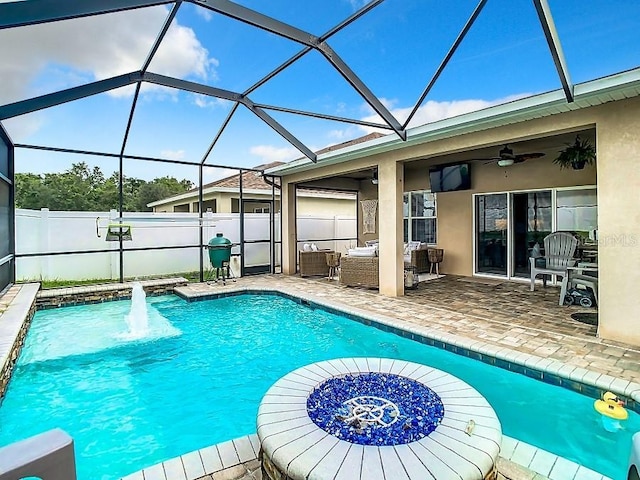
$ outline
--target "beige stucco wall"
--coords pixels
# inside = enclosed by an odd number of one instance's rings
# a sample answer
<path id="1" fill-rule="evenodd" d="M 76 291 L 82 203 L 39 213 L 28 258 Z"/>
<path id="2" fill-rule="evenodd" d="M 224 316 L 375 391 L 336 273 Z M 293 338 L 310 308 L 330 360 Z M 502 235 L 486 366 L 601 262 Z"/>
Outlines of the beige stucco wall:
<path id="1" fill-rule="evenodd" d="M 592 166 L 580 171 L 561 169 L 552 162 L 552 158 L 544 158 L 524 162 L 510 167 L 500 168 L 496 164 L 471 163 L 472 190 L 456 192 L 437 193 L 437 246 L 445 250 L 445 257 L 440 270 L 446 273 L 470 276 L 473 272 L 473 237 L 474 233 L 473 216 L 473 193 L 481 193 L 539 189 L 545 188 L 575 186 L 579 185 L 592 186 L 596 184 L 596 167 Z"/>
<path id="2" fill-rule="evenodd" d="M 640 211 L 639 207 L 640 189 L 640 99 L 636 98 L 631 101 L 623 102 L 616 108 L 602 109 L 597 123 L 598 183 L 599 272 L 599 336 L 640 346 L 640 297 L 635 279 L 640 271 Z"/>
<path id="3" fill-rule="evenodd" d="M 356 216 L 356 202 L 352 199 L 325 198 L 298 196 L 297 199 L 297 207 L 299 215 L 324 215 L 347 216 Z"/>
<path id="4" fill-rule="evenodd" d="M 599 268 L 599 333 L 604 338 L 640 345 L 640 320 L 636 312 L 640 310 L 640 300 L 635 282 L 629 280 L 640 267 L 640 213 L 638 209 L 638 192 L 640 188 L 640 115 L 640 98 L 635 98 L 618 101 L 514 124 L 405 147 L 340 164 L 323 166 L 316 169 L 287 176 L 285 180 L 293 183 L 332 176 L 394 162 L 410 162 L 415 159 L 434 158 L 434 163 L 446 163 L 436 157 L 463 151 L 589 129 L 595 129 L 598 156 L 597 169 L 588 166 L 584 171 L 560 170 L 549 157 L 528 161 L 505 169 L 473 161 L 472 191 L 442 193 L 438 199 L 438 245 L 446 250 L 442 271 L 469 276 L 472 272 L 473 231 L 472 218 L 472 193 L 598 184 Z M 405 190 L 428 189 L 427 171 L 421 176 L 405 171 Z M 378 199 L 393 198 L 396 186 L 382 183 L 378 185 Z M 359 199 L 376 198 L 376 193 L 365 181 Z M 386 228 L 383 216 L 378 228 Z M 394 258 L 395 248 L 387 252 Z M 396 268 L 401 269 L 401 263 L 396 260 Z"/>
<path id="5" fill-rule="evenodd" d="M 344 216 L 355 216 L 356 212 L 355 207 L 355 203 L 352 199 L 346 198 L 333 198 L 309 197 L 300 195 L 297 197 L 298 205 L 298 212 L 303 215 L 330 214 Z M 219 192 L 214 194 L 208 194 L 204 195 L 204 200 L 216 199 L 216 213 L 232 213 L 232 199 L 238 199 L 238 194 L 223 192 Z M 190 210 L 184 210 L 194 212 L 198 210 L 194 206 L 194 201 L 197 205 L 197 197 L 189 197 L 191 198 L 168 203 L 159 207 L 155 207 L 154 212 L 174 212 L 174 207 L 179 206 L 186 206 Z M 271 200 L 271 195 L 259 196 L 248 194 L 243 197 L 246 199 L 255 199 Z M 252 205 L 248 203 L 247 208 L 252 209 Z M 279 206 L 279 200 L 277 200 L 276 208 Z M 261 205 L 255 204 L 256 207 Z"/>

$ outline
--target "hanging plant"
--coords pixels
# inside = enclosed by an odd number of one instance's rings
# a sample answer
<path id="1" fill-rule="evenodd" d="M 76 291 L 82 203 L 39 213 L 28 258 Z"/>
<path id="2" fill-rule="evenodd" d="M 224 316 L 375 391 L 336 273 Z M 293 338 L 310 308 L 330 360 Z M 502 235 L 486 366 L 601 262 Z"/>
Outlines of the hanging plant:
<path id="1" fill-rule="evenodd" d="M 591 165 L 595 164 L 596 158 L 596 152 L 595 148 L 587 138 L 583 140 L 577 135 L 574 144 L 568 144 L 564 150 L 560 151 L 558 156 L 553 162 L 559 165 L 561 169 L 566 168 L 572 168 L 575 170 L 579 170 L 583 169 L 585 165 Z"/>

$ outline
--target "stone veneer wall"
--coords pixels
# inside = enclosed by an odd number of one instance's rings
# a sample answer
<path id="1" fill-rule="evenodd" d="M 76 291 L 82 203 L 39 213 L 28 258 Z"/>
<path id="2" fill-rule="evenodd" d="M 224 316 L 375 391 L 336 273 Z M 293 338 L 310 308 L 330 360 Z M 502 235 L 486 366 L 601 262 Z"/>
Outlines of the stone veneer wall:
<path id="1" fill-rule="evenodd" d="M 32 302 L 21 325 L 18 329 L 17 335 L 14 338 L 4 362 L 0 367 L 0 401 L 2 400 L 9 384 L 14 367 L 20 355 L 24 341 L 36 311 L 36 306 L 35 302 Z M 19 287 L 13 286 L 12 288 L 21 288 Z"/>
<path id="2" fill-rule="evenodd" d="M 38 310 L 68 306 L 89 304 L 128 299 L 131 298 L 132 287 L 130 282 L 114 284 L 85 287 L 78 287 L 47 290 L 39 292 L 36 299 L 36 305 Z M 156 296 L 168 294 L 173 294 L 174 288 L 187 285 L 188 281 L 182 277 L 163 280 L 140 281 L 147 296 Z"/>

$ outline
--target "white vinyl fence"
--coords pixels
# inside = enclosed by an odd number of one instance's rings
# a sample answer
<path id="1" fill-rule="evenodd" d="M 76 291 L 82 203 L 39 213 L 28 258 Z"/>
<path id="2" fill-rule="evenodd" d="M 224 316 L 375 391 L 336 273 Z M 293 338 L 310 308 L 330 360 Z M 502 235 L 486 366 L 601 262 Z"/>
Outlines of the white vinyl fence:
<path id="1" fill-rule="evenodd" d="M 117 212 L 70 212 L 16 209 L 16 254 L 52 253 L 74 251 L 111 250 L 105 253 L 56 255 L 18 258 L 16 262 L 16 276 L 18 280 L 56 280 L 119 279 L 119 242 L 105 242 L 107 225 L 118 216 Z M 199 218 L 197 213 L 125 213 L 125 223 L 132 225 L 132 240 L 125 242 L 125 249 L 194 245 L 193 248 L 168 249 L 124 252 L 124 276 L 128 278 L 179 273 L 199 270 Z M 356 217 L 329 216 L 306 216 L 298 219 L 299 239 L 356 238 Z M 234 244 L 240 243 L 240 214 L 215 214 L 207 213 L 203 222 L 204 244 L 220 232 Z M 245 214 L 244 230 L 246 242 L 269 239 L 269 214 L 251 214 Z M 269 265 L 269 242 L 263 243 L 245 243 L 245 266 Z M 341 252 L 349 241 L 315 242 L 319 248 L 330 248 Z M 280 217 L 276 214 L 275 240 L 280 242 Z M 208 255 L 205 250 L 205 268 L 209 267 Z M 232 254 L 240 253 L 239 246 L 234 246 Z M 239 268 L 233 266 L 235 275 L 240 275 Z M 280 263 L 278 246 L 276 264 Z"/>

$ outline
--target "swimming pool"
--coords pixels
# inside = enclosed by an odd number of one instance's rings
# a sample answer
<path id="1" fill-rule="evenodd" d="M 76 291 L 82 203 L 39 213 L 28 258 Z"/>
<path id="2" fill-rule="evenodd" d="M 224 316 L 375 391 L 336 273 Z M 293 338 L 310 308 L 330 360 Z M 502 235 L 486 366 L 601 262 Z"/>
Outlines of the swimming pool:
<path id="1" fill-rule="evenodd" d="M 148 298 L 151 334 L 147 339 L 127 339 L 124 319 L 130 307 L 128 300 L 37 312 L 0 412 L 0 444 L 5 444 L 59 426 L 74 436 L 80 480 L 93 478 L 112 479 L 193 450 L 254 432 L 258 404 L 265 391 L 279 378 L 299 366 L 331 358 L 350 356 L 382 356 L 427 364 L 449 372 L 474 386 L 492 404 L 502 423 L 504 433 L 587 466 L 617 480 L 623 478 L 632 433 L 640 429 L 640 416 L 632 412 L 623 430 L 611 434 L 603 429 L 593 407 L 593 399 L 458 355 L 418 343 L 276 295 L 244 295 L 190 303 L 173 296 Z"/>

